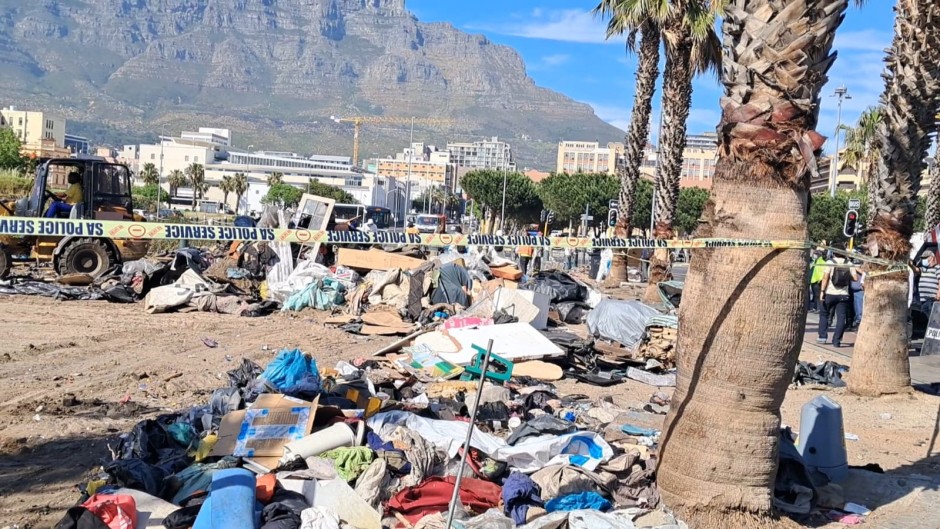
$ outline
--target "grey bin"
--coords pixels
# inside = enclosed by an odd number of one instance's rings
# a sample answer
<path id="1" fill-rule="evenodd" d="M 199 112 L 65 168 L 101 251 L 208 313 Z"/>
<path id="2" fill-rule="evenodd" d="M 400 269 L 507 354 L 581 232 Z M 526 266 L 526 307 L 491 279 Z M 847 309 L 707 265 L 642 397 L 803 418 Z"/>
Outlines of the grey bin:
<path id="1" fill-rule="evenodd" d="M 834 482 L 842 481 L 847 476 L 848 467 L 841 406 L 827 396 L 823 395 L 815 398 L 802 407 L 800 425 L 798 449 L 808 470 L 818 470 Z"/>

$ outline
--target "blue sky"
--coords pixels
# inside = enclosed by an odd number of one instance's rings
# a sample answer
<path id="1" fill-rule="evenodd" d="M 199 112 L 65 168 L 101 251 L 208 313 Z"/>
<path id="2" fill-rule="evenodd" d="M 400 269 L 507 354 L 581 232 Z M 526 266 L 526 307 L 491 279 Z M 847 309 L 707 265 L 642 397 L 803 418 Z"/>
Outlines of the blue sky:
<path id="1" fill-rule="evenodd" d="M 515 48 L 524 58 L 529 75 L 539 84 L 591 105 L 599 117 L 623 129 L 629 120 L 634 88 L 635 58 L 625 55 L 623 40 L 604 41 L 606 22 L 596 18 L 590 12 L 597 2 L 570 0 L 515 1 L 511 0 L 477 0 L 470 2 L 431 0 L 407 0 L 407 7 L 423 22 L 446 21 L 467 32 L 485 34 L 491 41 Z M 819 132 L 833 138 L 837 122 L 837 99 L 830 96 L 835 88 L 844 84 L 853 98 L 843 103 L 842 123 L 853 124 L 864 109 L 876 103 L 883 87 L 882 72 L 884 49 L 890 45 L 893 19 L 892 0 L 870 1 L 865 9 L 850 8 L 836 38 L 837 60 L 829 74 L 830 79 L 822 94 Z M 695 80 L 693 106 L 688 124 L 689 134 L 715 130 L 719 117 L 718 101 L 722 88 L 713 75 Z M 659 111 L 659 91 L 657 91 L 652 130 L 655 137 Z"/>

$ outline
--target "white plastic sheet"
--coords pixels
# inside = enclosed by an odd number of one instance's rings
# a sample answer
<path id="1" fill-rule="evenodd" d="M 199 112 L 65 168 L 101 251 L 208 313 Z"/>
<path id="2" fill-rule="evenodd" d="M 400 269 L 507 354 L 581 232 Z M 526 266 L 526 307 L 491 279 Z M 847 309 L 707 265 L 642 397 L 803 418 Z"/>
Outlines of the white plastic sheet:
<path id="1" fill-rule="evenodd" d="M 557 436 L 548 435 L 530 438 L 513 446 L 509 445 L 502 439 L 474 429 L 470 444 L 495 459 L 506 462 L 509 466 L 524 472 L 534 472 L 551 464 L 574 464 L 593 471 L 600 463 L 613 457 L 613 449 L 599 434 L 592 432 L 578 432 Z M 367 425 L 383 437 L 389 435 L 396 426 L 403 426 L 417 432 L 430 443 L 446 451 L 451 458 L 456 456 L 467 433 L 468 423 L 427 419 L 408 412 L 393 411 L 378 414 L 367 420 Z"/>
<path id="2" fill-rule="evenodd" d="M 283 303 L 291 294 L 298 292 L 305 288 L 307 285 L 330 275 L 330 269 L 311 260 L 302 260 L 298 264 L 284 281 L 275 282 L 271 280 L 271 276 L 268 276 L 269 299 Z"/>
<path id="3" fill-rule="evenodd" d="M 645 331 L 648 322 L 651 317 L 660 315 L 659 311 L 638 301 L 627 301 L 604 299 L 589 314 L 586 322 L 591 335 L 615 341 L 627 347 L 631 348 L 639 342 Z"/>

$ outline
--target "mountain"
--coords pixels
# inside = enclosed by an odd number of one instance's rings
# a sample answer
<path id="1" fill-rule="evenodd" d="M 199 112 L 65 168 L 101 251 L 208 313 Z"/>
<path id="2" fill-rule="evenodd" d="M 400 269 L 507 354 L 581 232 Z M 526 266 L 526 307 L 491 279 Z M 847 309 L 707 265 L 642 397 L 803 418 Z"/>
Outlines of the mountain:
<path id="1" fill-rule="evenodd" d="M 377 116 L 451 118 L 454 124 L 435 128 L 416 127 L 415 140 L 437 145 L 498 135 L 513 145 L 518 165 L 553 169 L 557 142 L 563 139 L 617 141 L 623 133 L 597 117 L 589 106 L 534 84 L 519 54 L 480 35 L 467 34 L 446 23 L 421 23 L 406 8 L 402 0 L 0 0 L 0 105 L 46 109 L 69 119 L 69 132 L 89 136 L 93 141 L 116 144 L 155 140 L 156 134 L 207 126 L 231 128 L 238 146 L 326 154 L 352 153 L 352 125 L 331 121 L 331 116 Z M 410 141 L 408 126 L 364 124 L 360 156 L 385 155 L 401 150 Z"/>

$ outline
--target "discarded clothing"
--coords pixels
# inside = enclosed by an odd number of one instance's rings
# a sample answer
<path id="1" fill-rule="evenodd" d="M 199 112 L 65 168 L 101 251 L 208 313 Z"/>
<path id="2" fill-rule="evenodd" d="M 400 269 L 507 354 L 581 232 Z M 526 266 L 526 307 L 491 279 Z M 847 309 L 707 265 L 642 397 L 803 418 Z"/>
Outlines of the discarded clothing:
<path id="1" fill-rule="evenodd" d="M 783 511 L 794 514 L 809 514 L 815 507 L 818 496 L 814 483 L 799 451 L 794 444 L 789 428 L 781 430 L 779 438 L 779 466 L 775 481 L 773 501 L 774 506 Z"/>
<path id="2" fill-rule="evenodd" d="M 348 482 L 355 480 L 364 471 L 368 468 L 373 459 L 373 451 L 367 447 L 341 447 L 322 453 L 319 457 L 333 461 L 338 476 Z"/>
<path id="3" fill-rule="evenodd" d="M 113 480 L 119 486 L 143 491 L 151 495 L 160 497 L 163 489 L 163 482 L 166 476 L 166 472 L 140 459 L 115 460 L 105 466 L 104 470 Z"/>
<path id="4" fill-rule="evenodd" d="M 206 464 L 196 463 L 176 474 L 167 478 L 167 487 L 174 492 L 171 500 L 174 504 L 179 504 L 196 493 L 202 491 L 208 491 L 212 482 L 212 477 L 215 472 L 223 469 L 236 468 L 239 462 L 237 458 L 228 456 L 215 463 Z"/>
<path id="5" fill-rule="evenodd" d="M 135 529 L 137 524 L 137 514 L 136 503 L 133 497 L 126 495 L 95 494 L 81 505 L 90 511 L 104 522 L 109 529 Z"/>
<path id="6" fill-rule="evenodd" d="M 528 473 L 556 463 L 569 463 L 593 470 L 599 463 L 612 457 L 614 451 L 601 436 L 593 432 L 577 432 L 554 437 L 547 436 L 525 440 L 513 446 L 508 445 L 504 440 L 474 429 L 470 442 L 471 446 L 480 450 L 494 459 L 505 462 L 511 467 Z M 367 425 L 383 437 L 396 426 L 403 426 L 417 432 L 429 442 L 445 450 L 451 458 L 455 457 L 466 436 L 468 424 L 462 422 L 430 420 L 408 412 L 393 411 L 377 414 L 367 420 Z"/>
<path id="7" fill-rule="evenodd" d="M 572 511 L 582 509 L 587 509 L 601 511 L 606 511 L 612 508 L 612 503 L 594 491 L 587 491 L 559 497 L 552 499 L 545 504 L 545 508 L 547 512 L 563 511 Z"/>
<path id="8" fill-rule="evenodd" d="M 319 506 L 306 509 L 301 512 L 301 524 L 299 529 L 340 529 L 340 521 L 336 514 L 324 507 Z"/>
<path id="9" fill-rule="evenodd" d="M 425 516 L 430 514 L 443 512 L 447 510 L 454 490 L 455 477 L 433 477 L 426 480 L 419 485 L 402 490 L 391 498 L 388 503 L 388 510 L 392 512 L 399 512 L 413 524 Z M 499 486 L 489 482 L 472 478 L 463 478 L 459 492 L 459 498 L 464 507 L 469 509 L 476 513 L 482 513 L 498 505 L 500 501 L 501 490 Z"/>
<path id="10" fill-rule="evenodd" d="M 378 508 L 381 503 L 388 500 L 388 495 L 382 494 L 390 489 L 391 477 L 388 471 L 388 464 L 384 458 L 376 458 L 369 466 L 359 477 L 356 483 L 355 492 L 367 503 L 374 508 Z"/>
<path id="11" fill-rule="evenodd" d="M 516 525 L 523 525 L 526 521 L 526 515 L 530 506 L 543 507 L 543 502 L 540 496 L 540 488 L 529 476 L 518 472 L 512 472 L 503 485 L 502 496 L 505 513 L 511 516 Z"/>
<path id="12" fill-rule="evenodd" d="M 54 527 L 54 529 L 110 529 L 107 524 L 92 512 L 84 507 L 79 506 L 68 509 L 64 516 Z"/>
<path id="13" fill-rule="evenodd" d="M 284 303 L 282 311 L 299 311 L 309 307 L 319 310 L 330 310 L 345 303 L 345 287 L 337 280 L 330 278 L 325 278 L 309 284 L 299 291 L 292 293 Z"/>
<path id="14" fill-rule="evenodd" d="M 259 529 L 298 529 L 302 522 L 302 512 L 309 508 L 306 498 L 303 494 L 284 489 L 277 489 L 274 494 L 269 504 L 264 507 L 261 516 L 262 523 Z"/>
<path id="15" fill-rule="evenodd" d="M 568 421 L 561 419 L 549 414 L 545 414 L 534 418 L 524 423 L 515 429 L 512 434 L 507 440 L 507 444 L 514 445 L 525 439 L 546 435 L 560 435 L 575 432 L 576 428 L 574 424 Z"/>
<path id="16" fill-rule="evenodd" d="M 572 465 L 552 465 L 539 470 L 531 475 L 532 480 L 539 486 L 542 498 L 554 498 L 582 492 L 595 491 L 599 489 L 606 492 L 607 483 L 597 474 Z"/>

